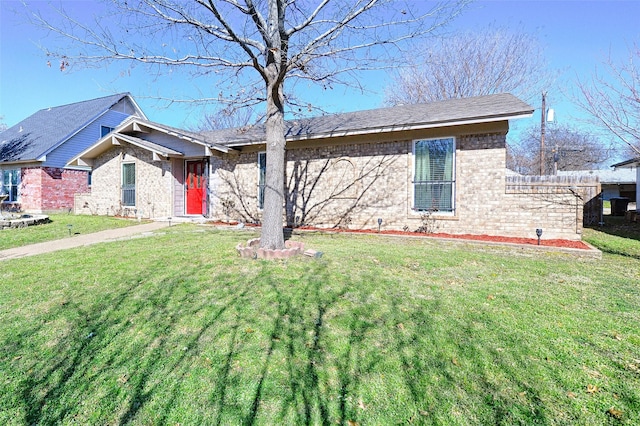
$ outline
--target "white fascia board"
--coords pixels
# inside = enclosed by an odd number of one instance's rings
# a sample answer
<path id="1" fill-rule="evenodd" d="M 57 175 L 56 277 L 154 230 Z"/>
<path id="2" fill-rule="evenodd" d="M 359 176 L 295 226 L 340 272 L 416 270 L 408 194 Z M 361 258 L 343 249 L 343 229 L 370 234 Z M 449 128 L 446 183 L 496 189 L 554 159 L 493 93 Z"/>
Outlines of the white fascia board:
<path id="1" fill-rule="evenodd" d="M 136 128 L 144 127 L 158 131 L 174 137 L 180 139 L 203 146 L 208 149 L 208 148 L 212 148 L 223 153 L 227 153 L 229 149 L 224 146 L 216 144 L 211 144 L 199 139 L 195 138 L 191 136 L 180 133 L 173 129 L 169 129 L 165 128 L 160 124 L 146 121 L 142 122 L 134 119 L 131 123 L 127 125 L 131 125 L 133 130 L 137 131 Z M 122 131 L 124 129 L 118 129 L 118 131 Z"/>
<path id="2" fill-rule="evenodd" d="M 134 107 L 140 114 L 142 119 L 147 120 L 147 117 L 144 112 L 140 107 L 133 97 L 129 94 L 126 95 L 126 96 L 131 102 L 134 106 Z"/>

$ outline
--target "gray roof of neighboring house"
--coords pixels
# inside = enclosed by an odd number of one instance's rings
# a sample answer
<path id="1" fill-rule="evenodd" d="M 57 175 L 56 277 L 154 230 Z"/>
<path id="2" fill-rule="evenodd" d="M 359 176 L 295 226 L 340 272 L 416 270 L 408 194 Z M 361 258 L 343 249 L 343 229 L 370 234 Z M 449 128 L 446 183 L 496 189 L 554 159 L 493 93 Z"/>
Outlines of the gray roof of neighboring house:
<path id="1" fill-rule="evenodd" d="M 612 167 L 617 168 L 627 168 L 636 167 L 640 166 L 640 157 L 635 158 L 631 159 L 612 165 Z"/>
<path id="2" fill-rule="evenodd" d="M 130 95 L 127 93 L 123 93 L 104 97 L 40 110 L 0 134 L 0 162 L 15 162 L 34 161 L 40 158 L 87 126 L 121 100 Z"/>
<path id="3" fill-rule="evenodd" d="M 558 171 L 558 176 L 583 176 L 598 177 L 600 183 L 605 184 L 631 184 L 636 182 L 636 172 L 631 169 L 617 169 L 613 170 L 607 169 L 602 170 L 590 170 L 568 171 Z"/>
<path id="4" fill-rule="evenodd" d="M 533 108 L 513 95 L 507 93 L 460 99 L 453 99 L 423 104 L 405 105 L 346 113 L 321 116 L 304 119 L 286 121 L 286 134 L 287 140 L 305 139 L 358 134 L 374 133 L 474 123 L 479 122 L 507 120 L 511 118 L 530 116 L 533 112 Z M 265 137 L 264 124 L 242 128 L 217 130 L 201 133 L 209 140 L 229 146 L 264 143 Z"/>

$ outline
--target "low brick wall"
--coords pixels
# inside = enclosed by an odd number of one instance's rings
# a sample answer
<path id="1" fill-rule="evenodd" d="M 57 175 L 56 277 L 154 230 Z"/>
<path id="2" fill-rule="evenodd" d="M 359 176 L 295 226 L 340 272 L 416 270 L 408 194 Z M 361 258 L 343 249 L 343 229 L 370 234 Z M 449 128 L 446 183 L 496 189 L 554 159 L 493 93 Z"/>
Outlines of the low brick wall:
<path id="1" fill-rule="evenodd" d="M 88 172 L 86 171 L 47 167 L 24 167 L 22 171 L 22 175 L 20 199 L 23 211 L 37 213 L 70 210 L 74 209 L 74 198 L 77 192 L 88 192 Z"/>
<path id="2" fill-rule="evenodd" d="M 382 229 L 415 231 L 421 228 L 434 232 L 535 238 L 536 229 L 543 229 L 544 238 L 579 240 L 582 232 L 583 214 L 582 207 L 588 197 L 572 183 L 554 182 L 554 189 L 537 182 L 521 182 L 514 187 L 512 178 L 506 175 L 506 134 L 508 127 L 504 122 L 484 125 L 401 132 L 383 135 L 343 137 L 288 144 L 286 154 L 286 189 L 284 211 L 285 224 L 293 227 L 306 225 L 323 228 L 378 229 L 378 219 L 382 219 Z M 79 191 L 75 198 L 76 213 L 116 215 L 139 215 L 143 217 L 163 217 L 183 214 L 184 198 L 182 157 L 173 161 L 155 160 L 149 151 L 124 144 L 112 149 L 95 160 L 93 186 L 90 193 Z M 209 157 L 209 210 L 211 219 L 260 223 L 262 213 L 258 207 L 258 154 L 262 146 L 245 147 L 240 153 Z M 435 137 L 455 137 L 455 212 L 426 214 L 413 209 L 413 140 Z M 136 163 L 136 207 L 125 207 L 120 204 L 122 165 L 126 162 Z"/>

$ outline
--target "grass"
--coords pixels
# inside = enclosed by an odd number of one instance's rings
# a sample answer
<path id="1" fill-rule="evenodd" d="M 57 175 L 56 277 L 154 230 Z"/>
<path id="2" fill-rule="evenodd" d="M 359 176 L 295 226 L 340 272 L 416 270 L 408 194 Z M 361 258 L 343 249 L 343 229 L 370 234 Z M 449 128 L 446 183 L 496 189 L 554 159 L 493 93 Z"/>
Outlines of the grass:
<path id="1" fill-rule="evenodd" d="M 32 226 L 20 229 L 8 229 L 0 230 L 0 250 L 64 238 L 69 236 L 70 232 L 83 234 L 138 224 L 136 221 L 102 216 L 79 215 L 65 214 L 48 214 L 51 223 L 44 225 Z M 73 225 L 70 229 L 68 225 Z"/>
<path id="2" fill-rule="evenodd" d="M 321 259 L 301 258 L 285 261 L 249 261 L 238 258 L 233 247 L 251 234 L 180 225 L 152 237 L 109 243 L 1 263 L 0 280 L 0 424 L 30 424 L 227 424 L 357 424 L 361 425 L 426 424 L 459 425 L 482 424 L 639 424 L 640 412 L 640 258 L 605 251 L 602 261 L 582 260 L 555 253 L 517 254 L 513 250 L 363 235 L 304 235 L 296 238 L 325 253 Z M 589 229 L 588 240 L 638 250 L 638 239 L 615 245 L 620 237 Z"/>
<path id="3" fill-rule="evenodd" d="M 605 225 L 601 227 L 597 227 L 590 229 L 585 229 L 583 239 L 602 250 L 603 252 L 640 259 L 640 223 L 634 223 L 626 222 L 623 217 L 609 216 L 605 216 Z"/>

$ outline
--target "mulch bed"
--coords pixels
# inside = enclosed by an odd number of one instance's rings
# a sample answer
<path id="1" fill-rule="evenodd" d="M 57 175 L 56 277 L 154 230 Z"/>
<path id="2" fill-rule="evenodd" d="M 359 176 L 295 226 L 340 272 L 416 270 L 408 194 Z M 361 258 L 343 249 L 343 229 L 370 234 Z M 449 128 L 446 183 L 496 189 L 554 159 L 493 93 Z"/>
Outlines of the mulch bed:
<path id="1" fill-rule="evenodd" d="M 356 230 L 334 229 L 324 229 L 309 227 L 300 227 L 299 230 L 328 231 L 335 232 L 367 234 L 402 235 L 415 237 L 417 236 L 429 238 L 430 237 L 480 241 L 500 243 L 508 243 L 537 246 L 539 240 L 532 238 L 523 238 L 499 236 L 464 234 L 430 233 L 423 233 L 403 231 L 383 230 L 379 232 L 375 230 Z M 541 239 L 540 246 L 579 249 L 590 250 L 591 248 L 581 241 L 575 241 L 559 239 Z"/>
<path id="2" fill-rule="evenodd" d="M 294 229 L 304 231 L 332 232 L 365 234 L 376 234 L 421 237 L 431 238 L 429 237 L 479 241 L 501 243 L 507 243 L 536 246 L 539 244 L 537 238 L 523 238 L 500 236 L 465 234 L 431 233 L 424 233 L 404 231 L 386 230 L 376 231 L 378 230 L 353 230 L 334 228 L 320 228 L 304 226 Z M 590 250 L 589 246 L 581 241 L 577 241 L 558 239 L 546 239 L 542 238 L 540 242 L 540 246 Z M 235 226 L 239 222 L 216 222 L 212 221 L 207 224 L 218 225 Z M 245 226 L 257 226 L 259 225 L 245 224 Z"/>

